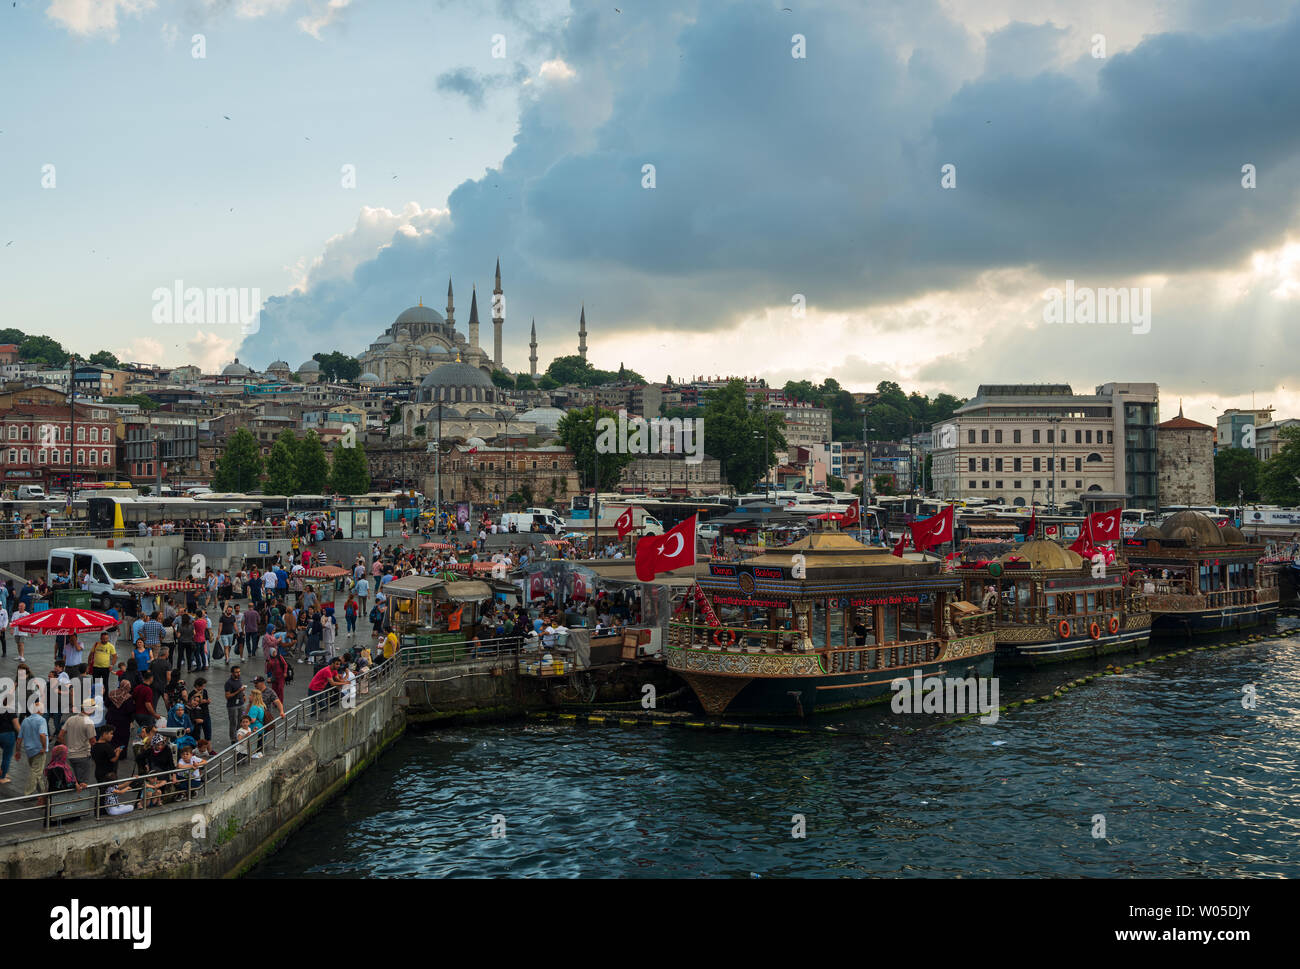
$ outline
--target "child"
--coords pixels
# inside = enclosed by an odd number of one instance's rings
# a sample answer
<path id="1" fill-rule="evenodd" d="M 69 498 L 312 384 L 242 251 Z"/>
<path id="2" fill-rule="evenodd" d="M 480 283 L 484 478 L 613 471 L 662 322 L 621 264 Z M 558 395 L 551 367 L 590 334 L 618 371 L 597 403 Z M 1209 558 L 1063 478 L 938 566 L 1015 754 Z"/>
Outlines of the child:
<path id="1" fill-rule="evenodd" d="M 141 799 L 142 809 L 161 804 L 164 784 L 163 778 L 156 776 L 144 777 L 144 787 Z"/>
<path id="2" fill-rule="evenodd" d="M 253 733 L 251 718 L 246 715 L 241 718 L 241 724 L 236 735 L 237 756 L 240 763 L 245 763 L 249 760 L 250 752 L 250 744 L 249 739 Z M 260 751 L 253 755 L 253 757 L 261 757 Z"/>

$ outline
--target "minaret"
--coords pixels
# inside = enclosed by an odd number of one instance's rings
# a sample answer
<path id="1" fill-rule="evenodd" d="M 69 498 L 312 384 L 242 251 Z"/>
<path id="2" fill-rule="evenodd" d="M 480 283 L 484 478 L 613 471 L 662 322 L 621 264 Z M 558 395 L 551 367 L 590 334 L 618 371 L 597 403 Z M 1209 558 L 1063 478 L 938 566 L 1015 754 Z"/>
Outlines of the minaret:
<path id="1" fill-rule="evenodd" d="M 587 334 L 585 320 L 585 302 L 583 302 L 580 318 L 579 341 L 579 355 L 585 362 L 587 358 L 587 349 L 586 338 Z"/>
<path id="2" fill-rule="evenodd" d="M 472 290 L 472 295 L 470 313 L 468 325 L 468 338 L 470 349 L 479 350 L 479 323 L 476 298 L 476 286 Z"/>
<path id="3" fill-rule="evenodd" d="M 455 325 L 454 314 L 454 304 L 451 278 L 449 278 L 446 313 L 445 319 L 448 326 L 453 329 Z"/>
<path id="4" fill-rule="evenodd" d="M 535 379 L 537 376 L 537 346 L 535 322 L 535 318 L 533 318 L 531 331 L 530 352 L 530 376 Z"/>
<path id="5" fill-rule="evenodd" d="M 493 360 L 494 368 L 499 370 L 502 366 L 502 330 L 505 309 L 503 292 L 501 284 L 499 257 L 496 264 L 495 283 L 493 294 L 493 308 L 494 345 Z"/>

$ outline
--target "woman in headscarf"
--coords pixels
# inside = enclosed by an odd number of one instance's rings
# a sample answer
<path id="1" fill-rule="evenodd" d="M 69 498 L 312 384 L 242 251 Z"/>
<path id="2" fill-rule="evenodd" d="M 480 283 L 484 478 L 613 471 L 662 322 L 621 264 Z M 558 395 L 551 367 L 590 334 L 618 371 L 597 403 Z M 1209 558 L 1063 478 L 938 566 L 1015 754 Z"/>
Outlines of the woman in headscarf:
<path id="1" fill-rule="evenodd" d="M 50 792 L 68 789 L 82 789 L 87 785 L 78 781 L 68 761 L 68 749 L 66 745 L 61 744 L 54 747 L 50 755 L 50 759 L 45 771 L 47 787 Z"/>

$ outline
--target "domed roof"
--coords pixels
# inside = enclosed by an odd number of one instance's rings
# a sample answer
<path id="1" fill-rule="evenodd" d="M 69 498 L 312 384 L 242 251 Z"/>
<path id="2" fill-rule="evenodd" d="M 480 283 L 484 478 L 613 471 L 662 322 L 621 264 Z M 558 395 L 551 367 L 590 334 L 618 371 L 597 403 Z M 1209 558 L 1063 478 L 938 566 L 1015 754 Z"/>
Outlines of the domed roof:
<path id="1" fill-rule="evenodd" d="M 282 360 L 276 360 L 267 366 L 267 372 L 282 371 L 287 371 L 290 369 L 288 363 Z"/>
<path id="2" fill-rule="evenodd" d="M 371 372 L 367 372 L 360 375 L 358 379 L 358 383 L 365 384 L 379 384 L 379 377 L 375 374 Z"/>
<path id="3" fill-rule="evenodd" d="M 1138 539 L 1160 539 L 1164 537 L 1159 528 L 1151 524 L 1146 524 L 1137 530 L 1134 537 Z"/>
<path id="4" fill-rule="evenodd" d="M 529 410 L 520 415 L 518 420 L 525 421 L 530 421 L 541 427 L 552 430 L 557 429 L 559 422 L 565 417 L 565 412 L 557 408 L 551 407 L 538 407 Z"/>
<path id="5" fill-rule="evenodd" d="M 464 362 L 449 362 L 435 368 L 426 375 L 419 386 L 424 389 L 447 386 L 452 387 L 481 387 L 489 389 L 496 389 L 490 377 L 478 368 Z"/>
<path id="6" fill-rule="evenodd" d="M 1188 546 L 1195 547 L 1199 545 L 1197 530 L 1189 526 L 1184 526 L 1174 530 L 1169 537 L 1175 540 L 1179 540 L 1185 542 Z"/>
<path id="7" fill-rule="evenodd" d="M 432 355 L 445 356 L 449 355 L 453 352 L 449 349 L 438 346 L 431 346 L 424 349 L 424 352 L 428 355 Z"/>
<path id="8" fill-rule="evenodd" d="M 400 313 L 395 320 L 395 324 L 411 323 L 432 324 L 441 324 L 445 322 L 443 317 L 432 308 L 421 305 L 417 305 L 409 308 Z"/>
<path id="9" fill-rule="evenodd" d="M 1170 538 L 1184 538 L 1179 532 L 1184 529 L 1189 529 L 1192 537 L 1188 540 L 1188 544 L 1194 546 L 1220 546 L 1226 543 L 1217 525 L 1205 515 L 1198 512 L 1188 510 L 1176 513 L 1161 524 L 1160 529 L 1164 536 Z"/>
<path id="10" fill-rule="evenodd" d="M 247 366 L 240 364 L 237 357 L 234 361 L 223 369 L 222 374 L 226 376 L 240 376 L 250 374 L 251 370 Z"/>
<path id="11" fill-rule="evenodd" d="M 1015 560 L 1027 561 L 1031 568 L 1039 570 L 1068 569 L 1078 569 L 1082 564 L 1082 558 L 1076 553 L 1048 540 L 1032 540 L 1024 543 L 1005 553 L 996 560 L 1003 565 Z"/>
<path id="12" fill-rule="evenodd" d="M 320 363 L 313 359 L 309 359 L 300 365 L 297 372 L 301 373 L 308 372 L 319 372 L 321 369 Z"/>
<path id="13" fill-rule="evenodd" d="M 384 333 L 376 340 L 374 345 L 378 346 L 381 345 L 390 345 L 394 343 L 395 339 L 393 335 L 386 333 Z"/>
<path id="14" fill-rule="evenodd" d="M 1225 544 L 1232 546 L 1249 544 L 1247 538 L 1240 530 L 1231 524 L 1220 527 L 1219 532 Z"/>

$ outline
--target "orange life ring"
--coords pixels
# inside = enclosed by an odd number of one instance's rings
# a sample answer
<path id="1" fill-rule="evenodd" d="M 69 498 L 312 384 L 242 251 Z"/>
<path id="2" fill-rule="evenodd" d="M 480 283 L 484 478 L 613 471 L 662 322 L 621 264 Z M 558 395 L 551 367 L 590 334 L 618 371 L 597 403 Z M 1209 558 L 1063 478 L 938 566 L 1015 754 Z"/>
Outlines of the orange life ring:
<path id="1" fill-rule="evenodd" d="M 1090 626 L 1089 631 L 1090 637 L 1094 640 L 1098 640 L 1101 635 L 1101 628 L 1097 622 L 1093 621 Z"/>
<path id="2" fill-rule="evenodd" d="M 1058 633 L 1061 638 L 1068 638 L 1071 632 L 1071 628 L 1069 622 L 1063 619 L 1060 622 L 1058 626 Z"/>
<path id="3" fill-rule="evenodd" d="M 713 634 L 713 640 L 716 645 L 724 647 L 729 647 L 734 645 L 737 639 L 736 633 L 732 630 L 720 628 Z"/>
<path id="4" fill-rule="evenodd" d="M 1113 614 L 1109 621 L 1109 630 L 1111 634 L 1115 634 L 1119 628 L 1119 618 Z"/>

